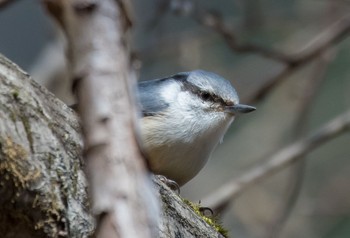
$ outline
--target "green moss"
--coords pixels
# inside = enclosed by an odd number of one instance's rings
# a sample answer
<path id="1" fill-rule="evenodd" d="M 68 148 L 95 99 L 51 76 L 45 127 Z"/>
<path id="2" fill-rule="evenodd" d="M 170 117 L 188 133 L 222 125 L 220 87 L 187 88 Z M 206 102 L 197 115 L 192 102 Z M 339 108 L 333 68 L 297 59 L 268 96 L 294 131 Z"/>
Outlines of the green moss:
<path id="1" fill-rule="evenodd" d="M 12 95 L 15 100 L 18 100 L 19 98 L 19 91 L 20 90 L 16 89 L 12 91 Z"/>
<path id="2" fill-rule="evenodd" d="M 203 220 L 226 238 L 228 238 L 228 230 L 224 228 L 217 218 L 218 217 L 215 217 L 211 218 L 203 215 L 201 211 L 201 207 L 200 204 L 197 204 L 190 201 L 186 199 L 182 199 L 184 203 L 191 207 L 196 214 L 200 216 Z"/>

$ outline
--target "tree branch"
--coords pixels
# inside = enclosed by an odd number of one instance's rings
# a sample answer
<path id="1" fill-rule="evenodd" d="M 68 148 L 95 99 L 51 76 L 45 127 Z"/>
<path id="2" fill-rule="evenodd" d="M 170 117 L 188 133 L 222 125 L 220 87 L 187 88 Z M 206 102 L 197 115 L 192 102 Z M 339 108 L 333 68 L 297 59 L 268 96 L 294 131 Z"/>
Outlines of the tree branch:
<path id="1" fill-rule="evenodd" d="M 340 41 L 344 38 L 347 37 L 350 31 L 350 15 L 347 15 L 335 22 L 328 27 L 295 53 L 290 54 L 286 54 L 280 51 L 249 43 L 239 43 L 235 34 L 225 26 L 221 16 L 209 11 L 202 11 L 198 10 L 194 13 L 193 17 L 198 23 L 213 30 L 221 36 L 232 50 L 239 53 L 249 53 L 258 54 L 264 57 L 289 65 L 290 67 L 294 67 L 309 61 L 320 55 L 321 52 Z"/>
<path id="2" fill-rule="evenodd" d="M 240 195 L 245 190 L 288 166 L 301 158 L 305 155 L 326 142 L 342 134 L 350 129 L 350 111 L 339 116 L 331 121 L 311 135 L 286 147 L 278 152 L 263 164 L 251 169 L 241 176 L 240 178 L 232 180 L 225 184 L 206 198 L 202 200 L 205 205 L 210 207 L 215 211 L 219 213 L 225 209 L 233 199 Z"/>
<path id="3" fill-rule="evenodd" d="M 30 238 L 78 237 L 85 238 L 91 237 L 95 226 L 93 217 L 90 213 L 89 204 L 86 193 L 87 187 L 86 179 L 82 170 L 83 162 L 81 154 L 82 144 L 80 125 L 75 113 L 52 94 L 34 81 L 16 65 L 0 55 L 0 204 L 0 232 L 2 238 L 17 238 L 21 237 Z"/>
<path id="4" fill-rule="evenodd" d="M 257 54 L 284 64 L 285 68 L 283 69 L 254 92 L 247 98 L 244 101 L 251 103 L 264 97 L 265 95 L 288 75 L 296 69 L 310 62 L 319 56 L 323 52 L 336 44 L 348 36 L 350 31 L 350 15 L 345 16 L 333 23 L 309 42 L 294 53 L 290 54 L 286 54 L 281 51 L 268 48 L 259 45 L 248 43 L 239 43 L 239 42 L 235 33 L 226 27 L 221 15 L 215 12 L 207 10 L 195 9 L 193 11 L 192 18 L 201 25 L 209 28 L 220 35 L 225 40 L 227 44 L 234 52 L 243 53 L 248 53 Z"/>
<path id="5" fill-rule="evenodd" d="M 8 5 L 13 3 L 17 1 L 15 0 L 0 0 L 0 9 L 5 7 L 8 6 Z"/>
<path id="6" fill-rule="evenodd" d="M 56 1 L 46 0 L 45 4 L 52 15 L 58 20 L 66 34 L 68 42 L 68 57 L 72 78 L 76 87 L 74 88 L 78 101 L 78 107 L 82 122 L 84 134 L 85 158 L 87 165 L 87 173 L 91 188 L 92 205 L 93 213 L 99 217 L 96 233 L 97 237 L 154 237 L 157 232 L 159 211 L 145 164 L 138 147 L 138 139 L 135 132 L 136 116 L 136 108 L 133 96 L 134 85 L 136 80 L 130 72 L 130 63 L 129 40 L 126 34 L 131 25 L 126 2 L 122 0 L 106 0 L 102 1 L 88 0 Z"/>

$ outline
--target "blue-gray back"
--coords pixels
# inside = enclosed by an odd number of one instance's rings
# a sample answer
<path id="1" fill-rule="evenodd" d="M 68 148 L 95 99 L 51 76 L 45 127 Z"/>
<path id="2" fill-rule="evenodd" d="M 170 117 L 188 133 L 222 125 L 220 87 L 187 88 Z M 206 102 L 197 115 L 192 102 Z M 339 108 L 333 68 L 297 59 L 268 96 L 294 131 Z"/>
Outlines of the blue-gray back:
<path id="1" fill-rule="evenodd" d="M 160 91 L 161 87 L 163 87 L 167 82 L 162 79 L 158 79 L 154 80 L 144 81 L 139 82 L 138 87 L 139 93 L 138 95 L 142 114 L 144 117 L 148 116 L 152 116 L 167 108 L 169 106 L 162 98 Z"/>

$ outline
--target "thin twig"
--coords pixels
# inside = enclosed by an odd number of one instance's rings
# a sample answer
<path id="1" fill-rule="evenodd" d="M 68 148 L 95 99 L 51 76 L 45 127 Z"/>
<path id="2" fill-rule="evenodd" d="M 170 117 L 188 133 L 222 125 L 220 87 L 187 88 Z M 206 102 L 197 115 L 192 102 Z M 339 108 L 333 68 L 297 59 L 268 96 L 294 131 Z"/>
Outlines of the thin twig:
<path id="1" fill-rule="evenodd" d="M 291 74 L 293 73 L 296 68 L 285 65 L 282 69 L 273 76 L 267 80 L 258 88 L 254 91 L 248 95 L 241 99 L 246 103 L 251 104 L 253 104 L 262 99 L 269 92 Z"/>
<path id="2" fill-rule="evenodd" d="M 193 11 L 192 18 L 201 25 L 211 29 L 223 37 L 227 44 L 234 52 L 243 53 L 250 53 L 257 54 L 275 61 L 285 64 L 285 68 L 270 79 L 243 101 L 251 103 L 260 99 L 266 95 L 270 90 L 276 86 L 292 72 L 296 69 L 310 62 L 330 47 L 334 46 L 349 35 L 350 29 L 350 14 L 343 17 L 333 23 L 323 31 L 294 53 L 290 54 L 283 53 L 282 51 L 277 50 L 250 43 L 239 43 L 238 38 L 232 30 L 228 29 L 225 25 L 221 15 L 212 11 L 196 9 Z"/>
<path id="3" fill-rule="evenodd" d="M 350 111 L 345 113 L 332 120 L 313 134 L 284 148 L 274 155 L 266 162 L 248 171 L 239 178 L 238 179 L 234 179 L 225 184 L 206 198 L 202 200 L 205 205 L 212 208 L 215 212 L 219 213 L 227 207 L 233 199 L 240 195 L 243 191 L 260 182 L 266 178 L 287 167 L 304 156 L 305 155 L 326 142 L 336 137 L 350 129 Z"/>
<path id="4" fill-rule="evenodd" d="M 268 48 L 258 45 L 250 43 L 239 43 L 236 35 L 229 29 L 225 25 L 220 15 L 207 11 L 201 11 L 197 10 L 193 16 L 198 23 L 202 25 L 210 28 L 222 36 L 233 51 L 241 53 L 249 53 L 260 54 L 260 55 L 273 60 L 281 62 L 293 67 L 309 61 L 313 59 L 326 49 L 342 40 L 343 38 L 347 36 L 350 31 L 350 15 L 347 15 L 335 22 L 328 27 L 295 53 L 287 54 L 280 51 Z"/>

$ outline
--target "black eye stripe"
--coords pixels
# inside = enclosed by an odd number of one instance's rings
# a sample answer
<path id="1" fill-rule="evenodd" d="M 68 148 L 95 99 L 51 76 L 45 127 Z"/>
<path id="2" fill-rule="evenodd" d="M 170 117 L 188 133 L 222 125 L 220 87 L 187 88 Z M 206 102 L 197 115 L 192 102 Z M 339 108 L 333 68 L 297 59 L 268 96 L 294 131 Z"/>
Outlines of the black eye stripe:
<path id="1" fill-rule="evenodd" d="M 204 91 L 200 91 L 197 95 L 199 95 L 199 97 L 205 101 L 209 101 L 217 103 L 224 103 L 224 101 L 218 96 L 212 93 Z"/>
<path id="2" fill-rule="evenodd" d="M 205 101 L 218 102 L 225 104 L 224 100 L 218 96 L 210 92 L 204 91 L 203 91 L 198 87 L 192 84 L 188 85 L 187 85 L 182 89 L 190 91 L 194 94 L 198 96 L 203 100 Z"/>
<path id="3" fill-rule="evenodd" d="M 198 96 L 203 100 L 205 101 L 209 101 L 215 103 L 219 103 L 223 105 L 226 105 L 226 103 L 222 98 L 217 95 L 207 91 L 203 91 L 202 89 L 188 81 L 187 80 L 187 75 L 177 75 L 177 77 L 172 77 L 176 80 L 182 82 L 182 90 L 185 91 L 190 91 L 194 94 Z"/>

